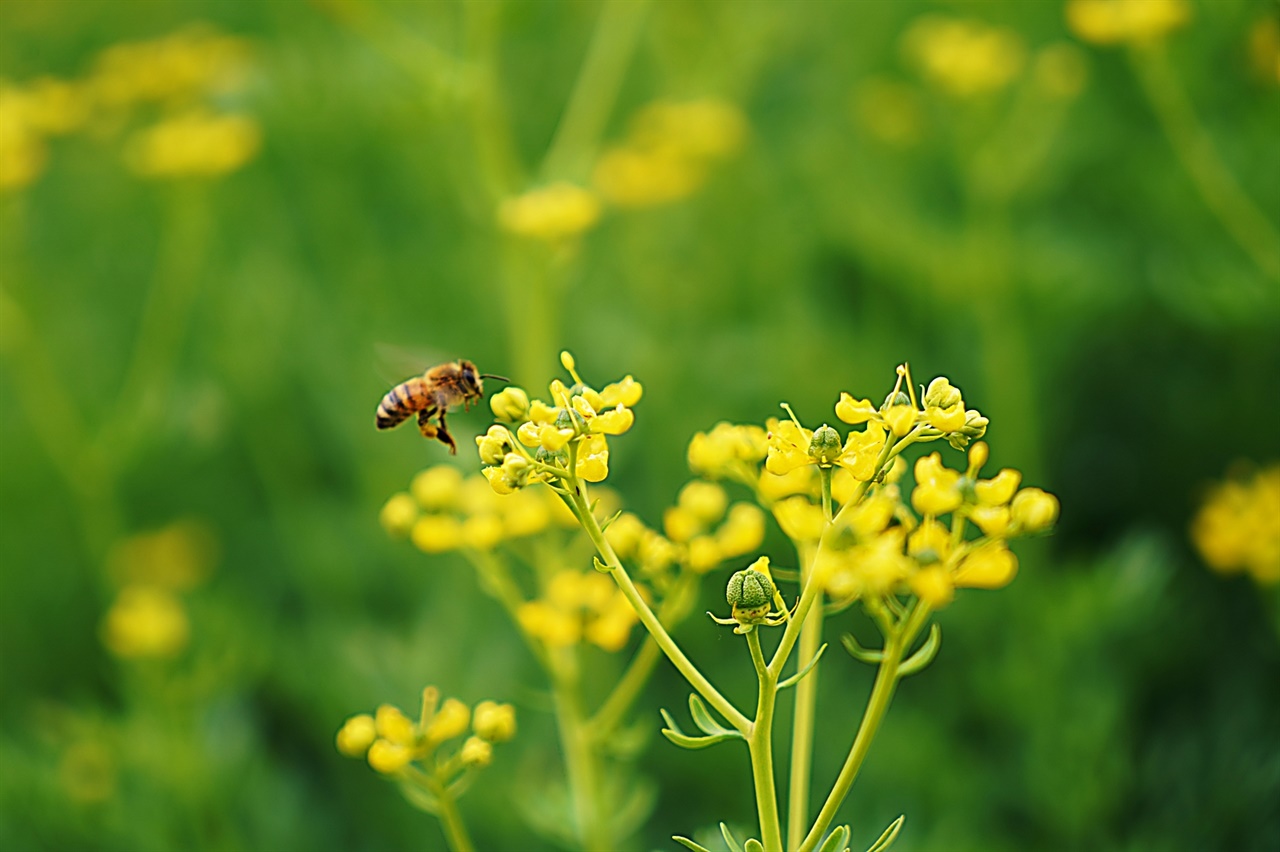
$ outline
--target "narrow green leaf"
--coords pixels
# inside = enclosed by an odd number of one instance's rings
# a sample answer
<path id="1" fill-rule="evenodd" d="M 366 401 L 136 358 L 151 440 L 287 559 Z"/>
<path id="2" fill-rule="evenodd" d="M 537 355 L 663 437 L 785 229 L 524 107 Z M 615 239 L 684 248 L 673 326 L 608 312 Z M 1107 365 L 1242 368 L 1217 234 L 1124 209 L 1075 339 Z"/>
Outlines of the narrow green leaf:
<path id="1" fill-rule="evenodd" d="M 794 675 L 786 679 L 778 684 L 778 690 L 784 689 L 794 685 L 806 676 L 814 668 L 824 652 L 828 644 L 823 643 L 808 664 Z"/>
<path id="2" fill-rule="evenodd" d="M 749 838 L 744 845 L 744 852 L 764 852 L 764 848 L 761 842 L 754 838 Z"/>
<path id="3" fill-rule="evenodd" d="M 610 525 L 616 521 L 624 511 L 619 510 L 600 524 L 601 532 L 607 531 Z"/>
<path id="4" fill-rule="evenodd" d="M 849 826 L 845 825 L 836 828 L 827 838 L 820 848 L 818 852 L 847 852 L 848 848 L 848 843 L 851 833 Z"/>
<path id="5" fill-rule="evenodd" d="M 611 569 L 596 556 L 593 556 L 593 563 L 595 570 L 601 573 L 609 573 Z"/>
<path id="6" fill-rule="evenodd" d="M 726 824 L 721 821 L 720 826 L 722 835 L 730 851 L 731 852 L 744 852 L 741 844 L 739 844 Z"/>
<path id="7" fill-rule="evenodd" d="M 682 836 L 672 836 L 672 839 L 694 852 L 712 852 L 709 850 L 690 839 Z"/>
<path id="8" fill-rule="evenodd" d="M 884 651 L 872 651 L 861 646 L 851 634 L 845 634 L 842 638 L 842 645 L 851 656 L 863 662 L 875 665 L 879 664 L 884 658 Z"/>
<path id="9" fill-rule="evenodd" d="M 899 677 L 905 677 L 920 671 L 932 662 L 935 657 L 940 646 L 941 632 L 939 625 L 935 623 L 931 625 L 929 636 L 921 647 L 899 667 Z"/>
<path id="10" fill-rule="evenodd" d="M 896 820 L 889 825 L 879 838 L 866 852 L 885 852 L 892 844 L 895 840 L 905 820 L 905 815 L 900 815 Z"/>
<path id="11" fill-rule="evenodd" d="M 684 733 L 665 709 L 659 710 L 668 726 L 660 731 L 667 739 L 677 746 L 692 750 L 702 749 L 731 739 L 742 739 L 742 735 L 732 730 L 727 730 L 723 733 L 703 737 L 691 736 Z"/>
<path id="12" fill-rule="evenodd" d="M 701 698 L 695 693 L 690 693 L 689 704 L 691 716 L 696 725 L 705 733 L 712 735 L 737 734 L 736 730 L 722 726 L 713 718 Z"/>

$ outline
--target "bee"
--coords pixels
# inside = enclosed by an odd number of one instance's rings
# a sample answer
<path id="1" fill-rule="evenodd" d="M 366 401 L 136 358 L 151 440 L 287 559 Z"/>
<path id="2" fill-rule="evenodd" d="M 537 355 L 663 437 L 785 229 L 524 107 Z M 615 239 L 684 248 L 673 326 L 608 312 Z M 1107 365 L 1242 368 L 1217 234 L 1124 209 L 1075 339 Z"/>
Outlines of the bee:
<path id="1" fill-rule="evenodd" d="M 448 446 L 451 454 L 456 454 L 457 447 L 446 426 L 446 415 L 450 407 L 462 404 L 468 411 L 470 402 L 483 398 L 483 379 L 509 380 L 500 376 L 479 373 L 472 361 L 460 360 L 432 367 L 421 376 L 411 378 L 397 385 L 387 392 L 377 409 L 376 424 L 379 430 L 394 428 L 416 412 L 420 431 L 428 439 L 435 438 Z"/>

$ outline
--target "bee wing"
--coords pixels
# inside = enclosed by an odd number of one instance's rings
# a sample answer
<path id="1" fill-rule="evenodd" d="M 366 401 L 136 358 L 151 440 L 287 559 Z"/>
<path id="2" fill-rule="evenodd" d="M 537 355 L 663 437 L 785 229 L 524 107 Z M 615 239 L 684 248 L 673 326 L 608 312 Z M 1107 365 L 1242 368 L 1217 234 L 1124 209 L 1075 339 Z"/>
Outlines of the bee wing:
<path id="1" fill-rule="evenodd" d="M 379 378 L 386 384 L 391 385 L 405 381 L 407 376 L 422 375 L 430 366 L 450 360 L 439 351 L 426 347 L 377 342 L 374 346 L 374 365 Z"/>

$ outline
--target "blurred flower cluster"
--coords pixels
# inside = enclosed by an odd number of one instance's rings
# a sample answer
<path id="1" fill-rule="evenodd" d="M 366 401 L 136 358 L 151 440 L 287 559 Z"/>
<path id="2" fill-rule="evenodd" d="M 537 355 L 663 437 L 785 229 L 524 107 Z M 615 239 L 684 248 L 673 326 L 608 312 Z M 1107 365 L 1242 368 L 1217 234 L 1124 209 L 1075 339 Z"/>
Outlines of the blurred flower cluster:
<path id="1" fill-rule="evenodd" d="M 1191 526 L 1191 537 L 1202 557 L 1212 570 L 1224 574 L 1246 573 L 1260 585 L 1280 584 L 1280 465 L 1272 465 L 1246 476 L 1229 479 L 1214 486 L 1208 493 Z"/>
<path id="2" fill-rule="evenodd" d="M 72 80 L 45 76 L 23 83 L 0 81 L 0 192 L 20 189 L 33 183 L 47 167 L 51 140 L 79 133 L 96 141 L 111 141 L 123 137 L 122 154 L 126 166 L 138 176 L 149 178 L 218 177 L 243 167 L 258 151 L 261 133 L 255 120 L 224 109 L 224 105 L 235 100 L 248 85 L 252 63 L 248 42 L 197 24 L 157 39 L 114 44 L 97 55 L 88 74 Z"/>
<path id="3" fill-rule="evenodd" d="M 1139 44 L 1157 41 L 1190 20 L 1190 8 L 1186 0 L 1069 0 L 1066 9 L 1067 22 L 1073 32 L 1083 40 L 1100 45 Z"/>
<path id="4" fill-rule="evenodd" d="M 216 561 L 216 540 L 206 524 L 193 520 L 181 520 L 155 531 L 136 534 L 118 542 L 108 557 L 107 574 L 119 590 L 104 618 L 101 629 L 102 640 L 112 654 L 126 660 L 172 658 L 184 651 L 190 636 L 190 622 L 180 594 L 194 588 L 206 580 Z"/>
<path id="5" fill-rule="evenodd" d="M 745 139 L 748 125 L 740 109 L 725 101 L 705 99 L 689 101 L 656 101 L 641 108 L 632 119 L 626 139 L 602 152 L 592 170 L 591 189 L 566 181 L 555 181 L 503 200 L 498 208 L 498 224 L 513 234 L 557 244 L 594 228 L 608 205 L 618 208 L 643 208 L 673 203 L 693 195 L 706 182 L 712 165 L 736 153 Z"/>

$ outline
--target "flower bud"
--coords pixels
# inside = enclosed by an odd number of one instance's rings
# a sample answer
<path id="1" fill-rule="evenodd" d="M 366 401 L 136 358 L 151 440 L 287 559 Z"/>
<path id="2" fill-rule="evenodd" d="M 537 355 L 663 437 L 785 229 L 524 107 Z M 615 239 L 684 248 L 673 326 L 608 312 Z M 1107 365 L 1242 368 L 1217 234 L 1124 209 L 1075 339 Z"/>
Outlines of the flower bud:
<path id="1" fill-rule="evenodd" d="M 743 624 L 755 623 L 762 619 L 770 611 L 775 588 L 769 577 L 752 569 L 744 569 L 732 575 L 727 585 L 726 594 L 727 603 L 731 606 L 733 618 Z"/>
<path id="2" fill-rule="evenodd" d="M 832 467 L 841 454 L 843 448 L 841 437 L 835 429 L 823 423 L 824 425 L 815 430 L 809 443 L 808 452 L 809 457 L 815 460 L 820 467 Z"/>
<path id="3" fill-rule="evenodd" d="M 452 508 L 456 503 L 463 478 L 462 472 L 458 468 L 448 465 L 438 465 L 422 471 L 415 476 L 410 485 L 410 490 L 414 497 L 423 508 L 429 510 L 440 510 Z"/>
<path id="4" fill-rule="evenodd" d="M 392 496 L 383 507 L 380 513 L 379 519 L 382 526 L 390 535 L 401 536 L 406 535 L 412 527 L 419 515 L 418 504 L 410 494 L 401 492 Z"/>
<path id="5" fill-rule="evenodd" d="M 930 382 L 924 394 L 923 402 L 926 407 L 948 409 L 961 403 L 962 397 L 960 390 L 952 385 L 946 377 L 937 377 Z"/>
<path id="6" fill-rule="evenodd" d="M 884 412 L 884 421 L 894 436 L 899 438 L 908 434 L 914 426 L 917 412 L 909 403 L 899 403 L 889 406 Z M 901 394 L 897 395 L 905 399 L 905 395 Z"/>
<path id="7" fill-rule="evenodd" d="M 342 754 L 352 757 L 363 757 L 377 738 L 377 728 L 373 717 L 368 714 L 361 714 L 350 717 L 336 735 L 336 747 Z"/>
<path id="8" fill-rule="evenodd" d="M 492 412 L 497 419 L 508 423 L 516 423 L 526 419 L 529 411 L 530 402 L 526 392 L 522 388 L 515 386 L 509 386 L 490 398 L 490 407 Z"/>
<path id="9" fill-rule="evenodd" d="M 485 767 L 492 761 L 492 745 L 487 741 L 476 736 L 468 738 L 464 743 L 459 753 L 460 759 L 464 766 L 471 767 Z"/>
<path id="10" fill-rule="evenodd" d="M 413 751 L 409 747 L 383 739 L 378 739 L 369 748 L 366 758 L 370 766 L 376 771 L 383 774 L 394 774 L 409 764 L 413 756 Z"/>
<path id="11" fill-rule="evenodd" d="M 1038 488 L 1024 488 L 1014 496 L 1010 509 L 1012 519 L 1022 532 L 1030 533 L 1044 530 L 1055 522 L 1059 512 L 1059 503 L 1056 497 Z"/>
<path id="12" fill-rule="evenodd" d="M 415 733 L 413 723 L 399 708 L 389 704 L 383 704 L 378 707 L 376 712 L 375 723 L 376 734 L 384 740 L 404 745 L 412 745 L 415 739 Z"/>
<path id="13" fill-rule="evenodd" d="M 455 698 L 448 698 L 427 724 L 424 730 L 424 735 L 427 740 L 434 743 L 439 743 L 457 736 L 465 732 L 469 725 L 471 713 L 466 704 Z"/>
<path id="14" fill-rule="evenodd" d="M 504 426 L 492 425 L 485 434 L 476 438 L 480 459 L 484 465 L 499 465 L 506 454 L 514 449 L 511 433 Z"/>
<path id="15" fill-rule="evenodd" d="M 984 442 L 977 442 L 969 451 L 969 468 L 970 476 L 975 476 L 987 462 L 989 457 L 989 446 Z"/>
<path id="16" fill-rule="evenodd" d="M 499 704 L 493 701 L 486 700 L 478 703 L 474 709 L 472 727 L 476 735 L 490 742 L 504 742 L 512 739 L 516 732 L 516 720 L 514 707 L 509 704 Z"/>

